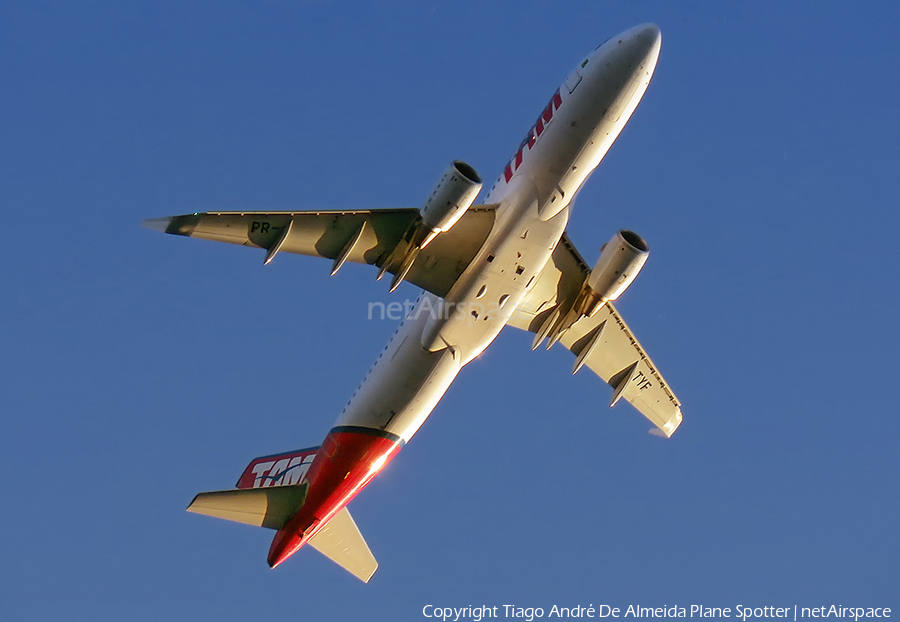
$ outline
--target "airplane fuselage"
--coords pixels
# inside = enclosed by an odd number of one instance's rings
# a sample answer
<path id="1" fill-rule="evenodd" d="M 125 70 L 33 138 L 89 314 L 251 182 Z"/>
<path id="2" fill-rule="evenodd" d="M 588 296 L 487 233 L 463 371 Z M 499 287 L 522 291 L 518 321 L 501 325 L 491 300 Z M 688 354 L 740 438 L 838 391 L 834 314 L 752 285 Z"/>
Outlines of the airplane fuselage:
<path id="1" fill-rule="evenodd" d="M 485 203 L 497 204 L 494 227 L 481 249 L 444 298 L 423 291 L 415 307 L 385 347 L 328 434 L 307 475 L 309 490 L 305 503 L 274 537 L 267 561 L 274 567 L 299 549 L 342 508 L 397 454 L 424 422 L 464 365 L 480 354 L 496 338 L 515 309 L 521 304 L 566 230 L 571 203 L 579 188 L 605 155 L 641 99 L 653 73 L 661 46 L 658 28 L 645 24 L 613 37 L 586 56 L 550 100 L 487 195 Z"/>

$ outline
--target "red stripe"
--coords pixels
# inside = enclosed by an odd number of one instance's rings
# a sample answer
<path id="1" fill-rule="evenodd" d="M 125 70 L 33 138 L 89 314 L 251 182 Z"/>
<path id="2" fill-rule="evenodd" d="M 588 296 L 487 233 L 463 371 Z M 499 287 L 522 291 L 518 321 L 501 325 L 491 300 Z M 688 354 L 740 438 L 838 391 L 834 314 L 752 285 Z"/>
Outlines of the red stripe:
<path id="1" fill-rule="evenodd" d="M 544 110 L 542 114 L 542 118 L 543 122 L 548 123 L 552 120 L 554 110 L 553 106 L 553 102 L 551 101 Z"/>
<path id="2" fill-rule="evenodd" d="M 326 438 L 308 473 L 307 480 L 310 486 L 306 501 L 300 509 L 275 536 L 271 545 L 268 558 L 269 566 L 275 567 L 301 548 L 336 513 L 354 498 L 384 467 L 398 452 L 402 445 L 401 441 L 359 431 L 333 430 Z"/>
<path id="3" fill-rule="evenodd" d="M 557 111 L 561 106 L 562 104 L 562 100 L 559 88 L 554 95 L 552 99 L 552 103 L 554 106 Z"/>

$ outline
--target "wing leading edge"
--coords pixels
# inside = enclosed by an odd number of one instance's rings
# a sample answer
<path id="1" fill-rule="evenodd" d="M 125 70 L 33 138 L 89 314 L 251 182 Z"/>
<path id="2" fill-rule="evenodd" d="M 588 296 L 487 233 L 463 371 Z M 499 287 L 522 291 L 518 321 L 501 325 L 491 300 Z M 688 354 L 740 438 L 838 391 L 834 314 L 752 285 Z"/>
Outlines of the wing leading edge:
<path id="1" fill-rule="evenodd" d="M 333 259 L 332 275 L 347 261 L 383 267 L 401 242 L 404 234 L 420 213 L 416 207 L 398 209 L 283 212 L 206 212 L 145 221 L 144 226 L 167 233 L 267 249 L 265 260 L 267 264 L 279 251 Z M 496 205 L 475 205 L 468 209 L 461 219 L 448 231 L 439 235 L 419 253 L 405 277 L 407 281 L 441 297 L 444 297 L 475 256 L 487 238 L 494 223 Z M 391 265 L 385 271 L 395 273 L 400 267 Z"/>
<path id="2" fill-rule="evenodd" d="M 665 437 L 670 437 L 682 422 L 680 403 L 628 326 L 611 303 L 607 303 L 592 317 L 581 317 L 563 333 L 558 340 L 576 356 L 573 374 L 585 365 L 613 387 L 612 406 L 622 399 L 628 401 L 653 423 Z M 537 333 L 548 324 L 547 320 L 558 309 L 575 299 L 590 269 L 565 234 L 527 297 L 508 322 L 511 326 Z"/>

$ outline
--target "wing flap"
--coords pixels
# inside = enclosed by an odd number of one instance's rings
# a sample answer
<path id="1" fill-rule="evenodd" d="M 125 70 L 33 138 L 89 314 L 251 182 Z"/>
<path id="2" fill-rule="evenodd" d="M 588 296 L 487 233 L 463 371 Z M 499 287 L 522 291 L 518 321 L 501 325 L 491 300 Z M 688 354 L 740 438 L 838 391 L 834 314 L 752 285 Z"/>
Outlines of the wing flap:
<path id="1" fill-rule="evenodd" d="M 315 535 L 308 542 L 312 547 L 364 582 L 368 582 L 377 569 L 378 564 L 348 510 L 345 506 Z"/>
<path id="2" fill-rule="evenodd" d="M 186 511 L 252 525 L 279 530 L 287 521 L 304 503 L 308 488 L 307 484 L 298 485 L 206 492 L 196 495 Z"/>

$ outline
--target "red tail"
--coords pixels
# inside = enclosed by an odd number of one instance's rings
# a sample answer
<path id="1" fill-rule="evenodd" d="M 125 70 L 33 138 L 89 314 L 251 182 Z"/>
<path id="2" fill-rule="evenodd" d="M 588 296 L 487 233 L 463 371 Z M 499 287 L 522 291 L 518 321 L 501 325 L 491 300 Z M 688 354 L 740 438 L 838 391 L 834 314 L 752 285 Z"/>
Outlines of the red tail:
<path id="1" fill-rule="evenodd" d="M 305 482 L 307 473 L 320 447 L 312 447 L 284 453 L 256 458 L 246 467 L 236 485 L 239 489 L 301 484 Z"/>

